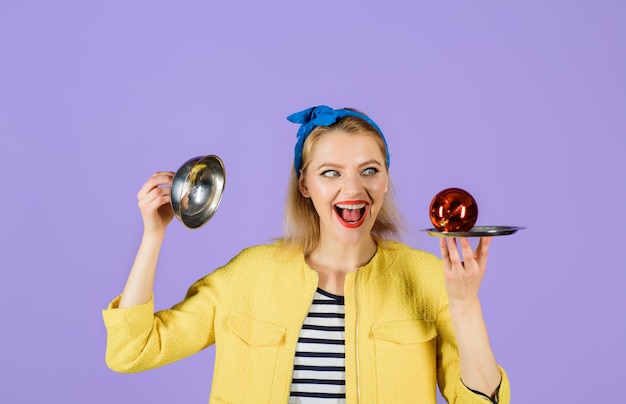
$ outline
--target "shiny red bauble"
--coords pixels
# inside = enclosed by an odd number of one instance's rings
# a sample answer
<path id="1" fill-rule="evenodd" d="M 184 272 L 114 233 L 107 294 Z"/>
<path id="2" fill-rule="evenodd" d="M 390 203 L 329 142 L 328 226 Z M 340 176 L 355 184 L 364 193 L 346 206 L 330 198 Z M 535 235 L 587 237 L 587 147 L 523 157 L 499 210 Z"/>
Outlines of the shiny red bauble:
<path id="1" fill-rule="evenodd" d="M 447 232 L 466 232 L 472 229 L 476 222 L 478 217 L 478 207 L 474 198 L 465 190 L 458 188 L 447 188 L 437 194 L 433 199 L 430 206 L 430 218 L 433 225 L 438 231 Z"/>

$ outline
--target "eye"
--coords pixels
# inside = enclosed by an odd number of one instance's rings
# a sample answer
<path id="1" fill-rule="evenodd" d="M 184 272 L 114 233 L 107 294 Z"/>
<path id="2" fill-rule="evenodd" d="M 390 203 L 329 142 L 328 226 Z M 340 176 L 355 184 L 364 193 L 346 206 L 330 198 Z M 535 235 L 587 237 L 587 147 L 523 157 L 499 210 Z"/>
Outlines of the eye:
<path id="1" fill-rule="evenodd" d="M 379 171 L 377 168 L 373 167 L 368 167 L 362 171 L 362 175 L 367 176 L 372 176 L 378 173 Z"/>
<path id="2" fill-rule="evenodd" d="M 321 173 L 321 175 L 325 177 L 337 177 L 341 175 L 335 170 L 327 170 Z"/>

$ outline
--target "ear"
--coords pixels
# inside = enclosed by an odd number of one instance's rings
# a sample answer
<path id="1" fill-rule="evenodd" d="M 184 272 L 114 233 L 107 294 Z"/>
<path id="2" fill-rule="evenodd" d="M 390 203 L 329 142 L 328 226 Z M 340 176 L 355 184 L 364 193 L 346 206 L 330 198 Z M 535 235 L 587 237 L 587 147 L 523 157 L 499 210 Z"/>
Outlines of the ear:
<path id="1" fill-rule="evenodd" d="M 302 195 L 306 198 L 310 198 L 310 194 L 307 187 L 305 177 L 301 169 L 300 172 L 300 176 L 298 180 L 298 183 L 299 189 Z"/>

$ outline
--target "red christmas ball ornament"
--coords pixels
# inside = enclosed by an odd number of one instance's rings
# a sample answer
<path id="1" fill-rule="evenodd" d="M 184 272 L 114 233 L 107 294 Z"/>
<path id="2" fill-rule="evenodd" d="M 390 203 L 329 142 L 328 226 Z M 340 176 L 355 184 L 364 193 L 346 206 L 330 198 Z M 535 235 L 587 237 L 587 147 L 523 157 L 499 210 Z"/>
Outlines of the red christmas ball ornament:
<path id="1" fill-rule="evenodd" d="M 477 220 L 478 214 L 478 207 L 474 198 L 465 190 L 458 188 L 447 188 L 438 193 L 433 199 L 430 206 L 430 218 L 432 223 L 437 230 L 443 232 L 466 232 L 472 229 Z"/>

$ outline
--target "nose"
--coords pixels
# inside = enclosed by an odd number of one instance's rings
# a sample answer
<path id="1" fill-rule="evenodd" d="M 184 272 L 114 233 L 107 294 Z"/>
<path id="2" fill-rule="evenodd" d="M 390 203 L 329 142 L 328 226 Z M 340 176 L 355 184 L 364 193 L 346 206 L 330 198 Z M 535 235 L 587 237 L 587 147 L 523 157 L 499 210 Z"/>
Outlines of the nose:
<path id="1" fill-rule="evenodd" d="M 347 196 L 353 196 L 360 195 L 364 189 L 360 175 L 357 173 L 347 173 L 343 175 L 342 189 L 343 193 Z"/>

